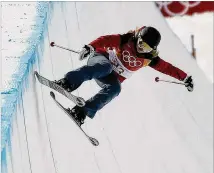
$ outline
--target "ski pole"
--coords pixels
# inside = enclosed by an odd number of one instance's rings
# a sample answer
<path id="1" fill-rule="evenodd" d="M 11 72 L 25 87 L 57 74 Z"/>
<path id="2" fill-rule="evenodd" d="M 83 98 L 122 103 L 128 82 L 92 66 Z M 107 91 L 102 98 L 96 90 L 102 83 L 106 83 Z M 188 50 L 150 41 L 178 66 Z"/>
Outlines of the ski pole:
<path id="1" fill-rule="evenodd" d="M 155 80 L 157 82 L 161 81 L 164 82 L 172 83 L 176 84 L 185 85 L 184 83 L 180 82 L 171 81 L 159 79 L 159 77 L 156 77 Z"/>
<path id="2" fill-rule="evenodd" d="M 56 44 L 53 42 L 51 42 L 50 45 L 51 47 L 55 47 L 54 46 L 59 48 L 67 50 L 75 53 L 79 54 L 80 52 L 67 48 Z"/>

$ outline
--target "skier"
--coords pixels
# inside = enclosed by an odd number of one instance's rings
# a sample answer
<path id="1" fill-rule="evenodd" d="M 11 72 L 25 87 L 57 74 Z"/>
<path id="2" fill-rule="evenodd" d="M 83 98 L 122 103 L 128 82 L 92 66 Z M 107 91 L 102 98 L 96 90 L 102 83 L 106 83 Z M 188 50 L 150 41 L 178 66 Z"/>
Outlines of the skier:
<path id="1" fill-rule="evenodd" d="M 132 75 L 136 71 L 143 67 L 148 66 L 158 71 L 184 82 L 185 85 L 189 91 L 193 91 L 193 81 L 191 76 L 189 76 L 183 71 L 160 58 L 158 54 L 157 46 L 159 45 L 161 38 L 159 31 L 153 27 L 148 26 L 144 26 L 128 33 L 122 34 L 101 36 L 87 45 L 84 46 L 79 55 L 79 59 L 82 60 L 88 57 L 87 65 L 81 67 L 73 71 L 68 72 L 65 77 L 55 82 L 66 90 L 71 92 L 78 88 L 84 81 L 94 79 L 102 89 L 95 95 L 87 101 L 85 107 L 80 107 L 76 106 L 69 110 L 74 117 L 79 121 L 82 126 L 86 117 L 86 116 L 93 118 L 97 111 L 101 109 L 119 94 L 121 90 L 121 83 Z"/>

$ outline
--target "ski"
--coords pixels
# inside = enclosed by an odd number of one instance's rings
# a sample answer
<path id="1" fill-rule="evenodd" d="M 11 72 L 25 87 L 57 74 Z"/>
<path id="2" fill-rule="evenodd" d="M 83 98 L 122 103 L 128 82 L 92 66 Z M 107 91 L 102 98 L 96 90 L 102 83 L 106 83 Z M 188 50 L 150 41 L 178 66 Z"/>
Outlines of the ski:
<path id="1" fill-rule="evenodd" d="M 51 81 L 42 76 L 36 71 L 34 73 L 40 83 L 46 86 L 51 88 L 60 93 L 69 99 L 73 102 L 78 106 L 81 107 L 85 106 L 85 100 L 83 98 L 79 97 L 76 96 L 67 91 L 53 81 Z"/>
<path id="2" fill-rule="evenodd" d="M 61 103 L 58 103 L 60 102 L 56 100 L 55 94 L 51 91 L 50 94 L 53 99 L 58 106 L 71 118 L 83 133 L 91 143 L 92 145 L 96 146 L 100 145 L 99 144 L 98 140 L 87 135 L 85 131 L 81 128 L 80 124 L 72 115 L 68 110 L 68 108 L 67 110 L 64 106 L 63 107 Z"/>

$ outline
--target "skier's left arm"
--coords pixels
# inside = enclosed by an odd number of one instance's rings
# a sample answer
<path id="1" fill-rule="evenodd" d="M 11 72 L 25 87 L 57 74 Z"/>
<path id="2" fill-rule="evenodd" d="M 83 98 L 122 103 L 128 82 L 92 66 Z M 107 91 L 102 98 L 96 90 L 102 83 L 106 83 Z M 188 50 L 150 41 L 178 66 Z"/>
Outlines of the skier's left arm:
<path id="1" fill-rule="evenodd" d="M 169 63 L 165 61 L 158 56 L 154 58 L 149 65 L 152 68 L 160 72 L 175 78 L 181 81 L 183 81 L 188 90 L 189 91 L 193 91 L 193 86 L 194 86 L 192 78 L 192 76 L 188 76 L 185 72 Z"/>

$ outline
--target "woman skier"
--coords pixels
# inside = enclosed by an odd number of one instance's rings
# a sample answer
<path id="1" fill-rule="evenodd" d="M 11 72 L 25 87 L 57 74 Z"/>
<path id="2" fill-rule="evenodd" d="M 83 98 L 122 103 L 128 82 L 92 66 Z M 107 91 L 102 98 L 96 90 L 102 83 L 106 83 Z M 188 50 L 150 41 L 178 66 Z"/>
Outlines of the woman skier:
<path id="1" fill-rule="evenodd" d="M 148 66 L 160 72 L 175 78 L 183 82 L 189 91 L 193 91 L 193 81 L 191 76 L 187 76 L 187 74 L 178 68 L 163 60 L 158 55 L 157 46 L 159 45 L 161 38 L 159 31 L 153 27 L 148 26 L 144 26 L 139 29 L 123 34 L 101 36 L 87 45 L 84 46 L 79 55 L 79 59 L 82 60 L 88 57 L 87 65 L 81 67 L 73 71 L 68 72 L 63 79 L 56 81 L 56 83 L 68 91 L 71 92 L 75 90 L 85 81 L 94 79 L 102 89 L 95 95 L 86 101 L 85 107 L 74 106 L 70 111 L 73 116 L 79 121 L 82 126 L 86 117 L 86 116 L 93 118 L 97 111 L 101 109 L 119 94 L 121 90 L 121 83 L 132 75 L 136 71 L 143 67 Z"/>

